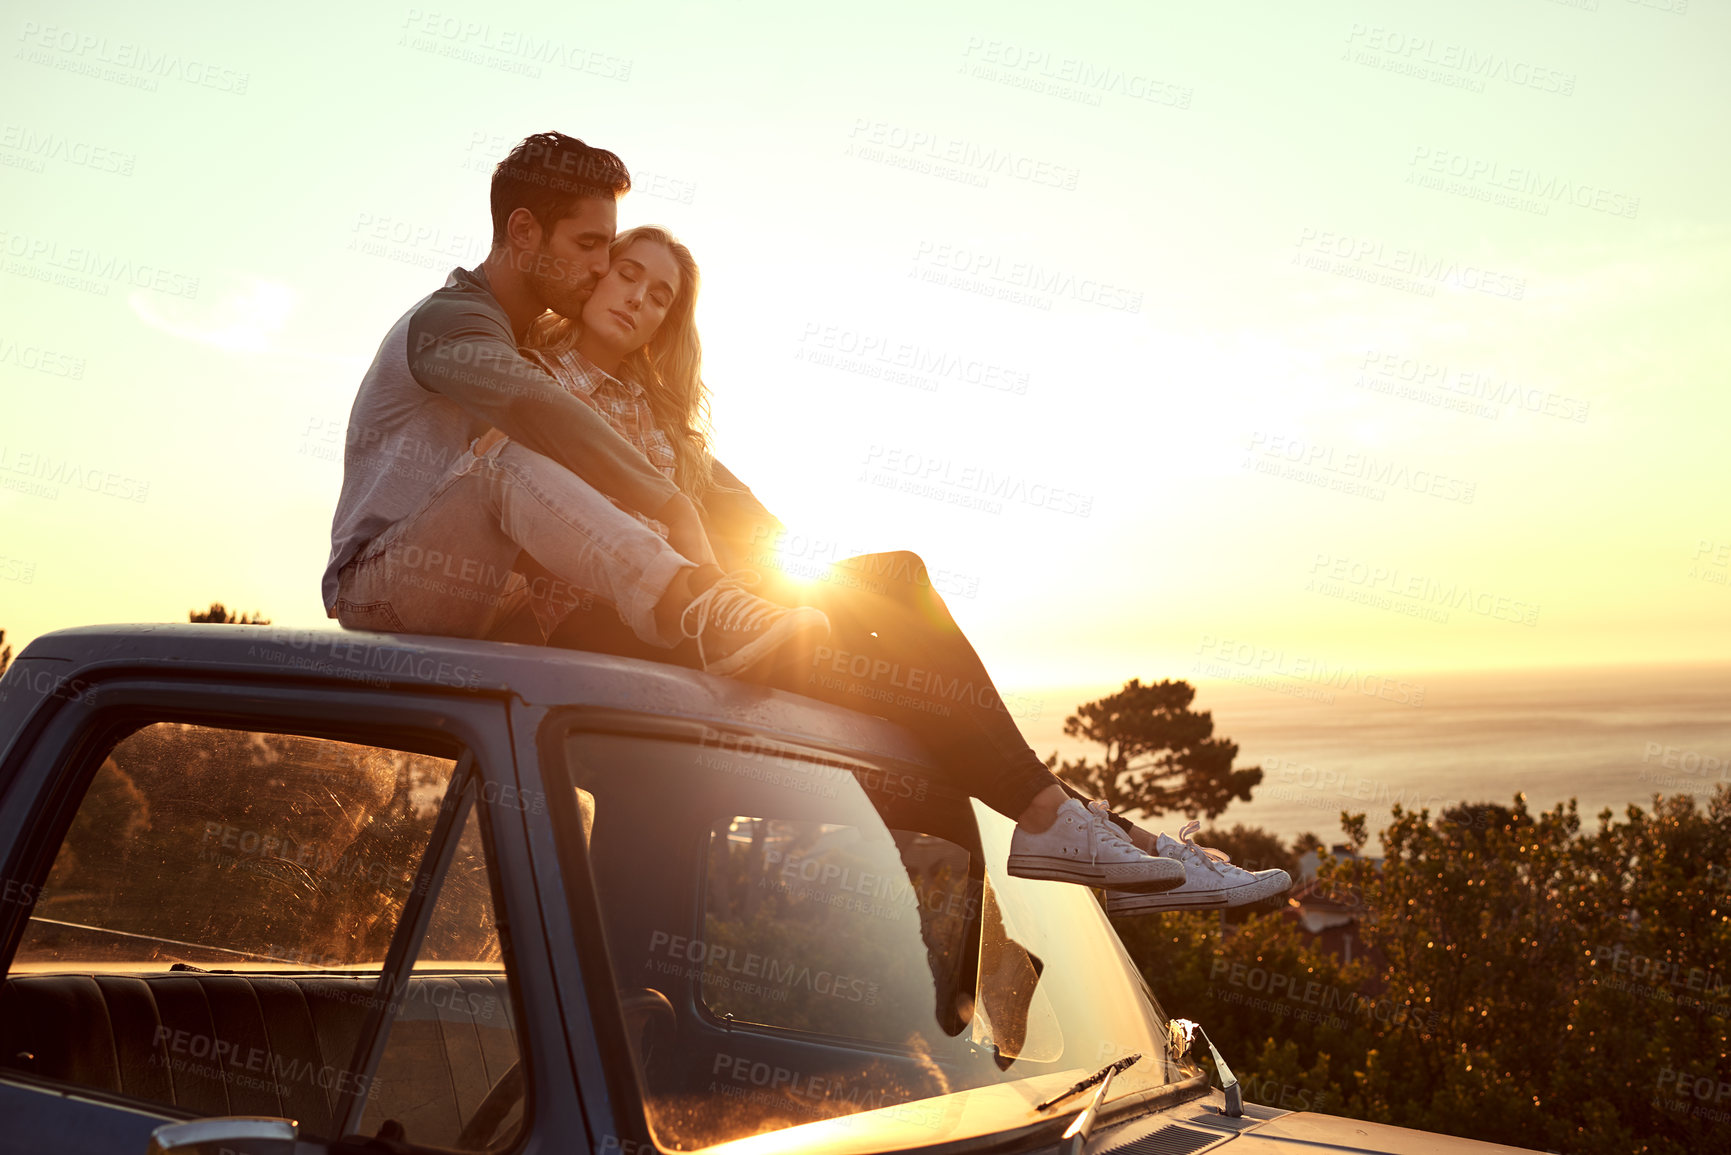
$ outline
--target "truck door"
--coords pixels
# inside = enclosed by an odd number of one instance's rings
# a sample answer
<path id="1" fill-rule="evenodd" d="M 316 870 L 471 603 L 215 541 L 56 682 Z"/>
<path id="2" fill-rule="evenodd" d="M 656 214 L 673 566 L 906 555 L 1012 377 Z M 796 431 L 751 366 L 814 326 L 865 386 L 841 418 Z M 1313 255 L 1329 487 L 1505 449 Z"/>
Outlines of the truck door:
<path id="1" fill-rule="evenodd" d="M 0 1108 L 9 1144 L 27 1150 L 144 1152 L 160 1124 L 250 1115 L 294 1121 L 303 1150 L 327 1150 L 340 1135 L 383 1136 L 413 1146 L 479 1151 L 515 1150 L 536 1131 L 581 1135 L 562 1036 L 542 1037 L 528 1008 L 553 996 L 532 888 L 500 865 L 522 838 L 523 809 L 501 700 L 487 696 L 118 678 L 82 689 L 24 749 L 10 751 L 0 812 L 0 888 Z M 200 1150 L 248 1152 L 282 1149 L 214 1121 Z"/>

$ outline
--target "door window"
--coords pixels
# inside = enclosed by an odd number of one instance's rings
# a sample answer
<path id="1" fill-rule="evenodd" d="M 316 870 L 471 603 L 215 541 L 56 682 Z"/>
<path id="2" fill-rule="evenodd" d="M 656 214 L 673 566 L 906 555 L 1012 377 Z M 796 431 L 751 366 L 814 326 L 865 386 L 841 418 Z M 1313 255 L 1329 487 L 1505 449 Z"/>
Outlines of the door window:
<path id="1" fill-rule="evenodd" d="M 114 746 L 94 775 L 60 848 L 13 961 L 13 971 L 112 964 L 129 968 L 378 965 L 383 959 L 455 764 L 454 760 L 328 739 L 161 722 L 138 729 Z"/>
<path id="2" fill-rule="evenodd" d="M 522 1095 L 489 1094 L 516 1069 L 519 1048 L 474 787 L 457 779 L 459 758 L 321 737 L 163 721 L 136 728 L 112 745 L 94 771 L 42 884 L 27 896 L 32 909 L 0 993 L 0 1067 L 199 1115 L 265 1115 L 298 1119 L 303 1135 L 334 1137 L 346 1101 L 362 1100 L 361 1129 L 423 1143 L 479 1150 L 509 1142 L 521 1127 Z M 384 965 L 418 889 L 430 883 L 432 907 L 405 979 L 385 982 Z M 444 877 L 430 880 L 421 870 L 438 830 L 456 837 Z M 361 1036 L 383 1006 L 386 1032 L 370 1070 Z"/>

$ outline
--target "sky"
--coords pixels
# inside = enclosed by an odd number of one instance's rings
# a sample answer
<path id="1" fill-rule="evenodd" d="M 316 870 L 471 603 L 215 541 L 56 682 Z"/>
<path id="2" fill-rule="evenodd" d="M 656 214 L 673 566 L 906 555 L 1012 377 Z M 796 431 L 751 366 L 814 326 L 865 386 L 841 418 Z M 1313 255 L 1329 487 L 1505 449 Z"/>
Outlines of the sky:
<path id="1" fill-rule="evenodd" d="M 1353 683 L 1359 694 L 1400 695 L 1426 672 L 1726 662 L 1731 613 L 1726 371 L 1731 305 L 1731 171 L 1722 142 L 1731 95 L 1731 14 L 1697 0 L 1122 4 L 453 4 L 166 7 L 63 1 L 5 6 L 0 128 L 0 623 L 14 649 L 47 630 L 107 621 L 175 621 L 215 600 L 292 627 L 324 624 L 319 596 L 349 405 L 381 337 L 412 303 L 485 253 L 489 170 L 522 135 L 555 128 L 620 153 L 636 178 L 619 223 L 664 223 L 691 246 L 704 272 L 700 317 L 718 454 L 791 527 L 780 554 L 792 568 L 874 550 L 915 549 L 1003 686 L 1118 686 L 1129 678 Z"/>

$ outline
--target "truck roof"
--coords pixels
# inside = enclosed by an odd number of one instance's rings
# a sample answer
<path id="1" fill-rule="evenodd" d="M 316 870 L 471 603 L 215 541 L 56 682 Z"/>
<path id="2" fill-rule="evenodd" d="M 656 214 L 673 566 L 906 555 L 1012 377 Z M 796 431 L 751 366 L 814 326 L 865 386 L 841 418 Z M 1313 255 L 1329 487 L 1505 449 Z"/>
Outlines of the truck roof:
<path id="1" fill-rule="evenodd" d="M 918 763 L 930 762 L 921 743 L 895 723 L 802 696 L 669 664 L 588 651 L 433 636 L 268 626 L 176 623 L 89 626 L 59 630 L 35 638 L 13 663 L 0 687 L 0 723 L 20 723 L 41 697 L 59 687 L 121 670 L 256 677 L 282 682 L 346 684 L 358 688 L 510 695 L 533 707 L 581 705 L 805 736 L 837 748 Z"/>

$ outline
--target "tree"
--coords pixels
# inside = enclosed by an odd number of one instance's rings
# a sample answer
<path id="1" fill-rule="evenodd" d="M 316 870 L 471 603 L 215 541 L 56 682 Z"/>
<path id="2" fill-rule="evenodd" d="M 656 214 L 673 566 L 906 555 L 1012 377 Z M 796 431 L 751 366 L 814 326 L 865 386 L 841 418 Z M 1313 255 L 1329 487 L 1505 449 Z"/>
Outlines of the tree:
<path id="1" fill-rule="evenodd" d="M 189 611 L 189 621 L 195 623 L 270 625 L 270 620 L 264 618 L 256 611 L 249 615 L 235 615 L 219 602 L 213 602 L 207 611 Z"/>
<path id="2" fill-rule="evenodd" d="M 1173 912 L 1116 922 L 1126 947 L 1167 1011 L 1201 1020 L 1255 1101 L 1578 1155 L 1671 1155 L 1724 1149 L 1731 1070 L 1731 903 L 1731 785 L 1721 784 L 1703 809 L 1690 794 L 1655 799 L 1651 810 L 1629 806 L 1623 821 L 1601 812 L 1597 830 L 1584 829 L 1573 800 L 1536 813 L 1519 794 L 1511 804 L 1463 803 L 1436 815 L 1395 806 L 1381 834 L 1382 860 L 1324 856 L 1317 877 L 1325 890 L 1363 896 L 1359 928 L 1368 951 L 1343 965 L 1287 918 L 1259 914 L 1229 925 L 1210 912 Z M 1362 850 L 1369 826 L 1363 813 L 1341 816 L 1346 842 Z"/>
<path id="3" fill-rule="evenodd" d="M 1065 736 L 1082 738 L 1105 747 L 1105 758 L 1100 764 L 1081 760 L 1059 764 L 1056 752 L 1046 762 L 1062 778 L 1105 801 L 1114 811 L 1141 810 L 1149 815 L 1179 810 L 1194 818 L 1200 812 L 1212 820 L 1234 800 L 1248 801 L 1264 773 L 1259 767 L 1232 769 L 1239 747 L 1227 739 L 1214 737 L 1211 713 L 1190 710 L 1196 690 L 1186 682 L 1168 680 L 1145 686 L 1133 678 L 1116 694 L 1083 705 L 1065 721 Z"/>

